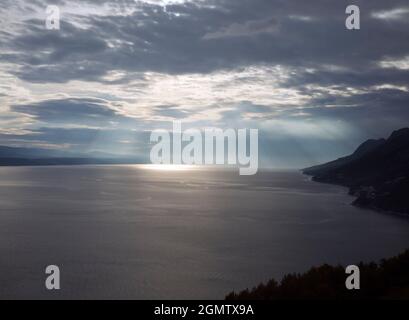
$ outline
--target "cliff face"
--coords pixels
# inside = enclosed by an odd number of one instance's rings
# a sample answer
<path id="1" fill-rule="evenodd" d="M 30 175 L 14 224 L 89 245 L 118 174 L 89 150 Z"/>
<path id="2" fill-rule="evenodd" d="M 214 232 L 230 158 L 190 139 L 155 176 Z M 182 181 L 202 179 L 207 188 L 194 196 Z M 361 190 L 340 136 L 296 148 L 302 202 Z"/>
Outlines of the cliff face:
<path id="1" fill-rule="evenodd" d="M 409 127 L 395 131 L 388 139 L 373 140 L 369 140 L 365 142 L 351 155 L 325 164 L 304 169 L 303 173 L 313 176 L 314 181 L 338 184 L 350 187 L 350 193 L 358 197 L 353 204 L 360 206 L 383 210 L 409 214 Z"/>

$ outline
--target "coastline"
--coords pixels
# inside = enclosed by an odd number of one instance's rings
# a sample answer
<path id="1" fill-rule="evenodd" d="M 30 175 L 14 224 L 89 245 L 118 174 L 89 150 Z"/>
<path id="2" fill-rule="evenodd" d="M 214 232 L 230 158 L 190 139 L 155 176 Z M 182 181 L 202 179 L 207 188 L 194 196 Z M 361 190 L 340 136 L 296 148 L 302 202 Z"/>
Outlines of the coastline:
<path id="1" fill-rule="evenodd" d="M 361 209 L 374 211 L 380 213 L 388 215 L 392 215 L 397 216 L 408 219 L 409 218 L 409 214 L 396 211 L 383 209 L 372 205 L 368 205 L 358 204 L 357 201 L 360 197 L 352 191 L 352 187 L 346 184 L 343 184 L 339 182 L 333 182 L 325 180 L 321 180 L 317 179 L 315 175 L 304 172 L 304 170 L 300 170 L 302 174 L 308 177 L 310 181 L 318 183 L 333 185 L 339 186 L 347 188 L 347 193 L 352 196 L 356 199 L 349 204 L 353 206 Z"/>

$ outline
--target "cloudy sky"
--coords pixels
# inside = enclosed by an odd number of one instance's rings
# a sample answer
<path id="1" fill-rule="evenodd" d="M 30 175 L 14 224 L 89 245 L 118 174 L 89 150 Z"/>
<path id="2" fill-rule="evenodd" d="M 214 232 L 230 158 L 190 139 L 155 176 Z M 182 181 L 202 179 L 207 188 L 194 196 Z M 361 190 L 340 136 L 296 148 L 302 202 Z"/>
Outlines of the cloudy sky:
<path id="1" fill-rule="evenodd" d="M 405 0 L 380 1 L 306 0 L 88 0 L 77 1 L 50 0 L 0 0 L 0 145 L 54 148 L 81 152 L 96 151 L 143 156 L 149 152 L 149 131 L 158 128 L 170 128 L 173 120 L 182 120 L 184 128 L 214 126 L 222 128 L 259 128 L 260 156 L 263 167 L 303 166 L 329 160 L 349 153 L 364 139 L 388 136 L 393 130 L 409 125 L 409 2 Z M 359 5 L 361 12 L 361 29 L 352 31 L 345 28 L 345 10 L 348 4 Z M 61 30 L 46 30 L 45 23 L 47 5 L 57 5 L 61 11 Z"/>

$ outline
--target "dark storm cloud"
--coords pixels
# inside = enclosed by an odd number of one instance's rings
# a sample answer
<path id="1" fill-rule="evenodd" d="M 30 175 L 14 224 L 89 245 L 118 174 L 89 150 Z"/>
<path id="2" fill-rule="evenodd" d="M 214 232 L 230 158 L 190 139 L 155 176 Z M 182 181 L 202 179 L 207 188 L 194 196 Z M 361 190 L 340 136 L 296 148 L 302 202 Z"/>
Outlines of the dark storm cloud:
<path id="1" fill-rule="evenodd" d="M 284 155 L 276 162 L 285 165 L 289 159 L 317 162 L 339 156 L 356 147 L 363 139 L 388 136 L 392 130 L 409 125 L 409 66 L 400 64 L 383 64 L 379 62 L 402 60 L 409 55 L 409 4 L 407 0 L 357 0 L 352 2 L 361 8 L 361 31 L 350 31 L 345 28 L 345 7 L 352 3 L 348 0 L 285 0 L 207 0 L 165 6 L 136 3 L 132 0 L 112 1 L 87 0 L 82 3 L 111 4 L 113 9 L 107 15 L 77 14 L 62 14 L 61 30 L 45 31 L 43 19 L 35 18 L 21 23 L 22 28 L 12 33 L 0 32 L 0 46 L 8 50 L 0 54 L 1 61 L 15 64 L 12 72 L 22 80 L 35 83 L 64 83 L 75 80 L 126 85 L 136 79 L 148 86 L 144 73 L 157 72 L 173 75 L 200 73 L 207 77 L 211 72 L 242 69 L 249 66 L 264 68 L 280 65 L 289 73 L 286 78 L 272 72 L 271 79 L 277 79 L 279 89 L 287 89 L 302 95 L 304 99 L 296 107 L 275 101 L 270 105 L 261 105 L 251 101 L 237 103 L 224 100 L 222 90 L 218 93 L 225 106 L 218 124 L 242 127 L 250 120 L 283 120 L 300 130 L 300 134 L 293 136 L 275 131 L 273 140 L 267 131 L 260 134 L 260 148 L 264 153 L 261 157 L 274 156 L 279 149 Z M 70 144 L 86 149 L 94 145 L 108 147 L 119 152 L 128 145 L 146 138 L 128 131 L 110 128 L 113 122 L 125 127 L 137 124 L 135 120 L 118 113 L 104 101 L 88 99 L 46 100 L 36 104 L 11 106 L 11 111 L 28 115 L 45 125 L 52 126 L 78 125 L 99 127 L 99 129 L 45 128 L 33 129 L 19 140 L 59 144 Z M 163 105 L 151 107 L 148 113 L 153 116 L 182 119 L 193 114 L 192 110 L 176 105 L 167 106 L 164 98 Z M 328 133 L 320 130 L 321 137 L 303 136 L 301 128 L 309 123 L 324 128 L 341 123 L 339 130 L 344 136 L 339 139 L 327 139 Z M 235 78 L 236 84 L 250 83 L 258 84 L 264 81 L 257 73 L 249 74 L 246 79 Z M 35 6 L 44 7 L 48 4 L 71 5 L 68 1 L 36 1 L 25 7 Z M 123 72 L 119 79 L 107 80 L 111 71 Z M 234 83 L 222 83 L 218 89 L 234 87 Z M 122 14 L 134 6 L 137 10 L 130 14 Z M 156 121 L 156 125 L 163 125 L 162 119 Z M 205 100 L 202 106 L 212 107 Z M 7 1 L 10 6 L 16 3 Z"/>
<path id="2" fill-rule="evenodd" d="M 57 124 L 61 125 L 66 124 L 70 124 L 94 126 L 105 126 L 119 122 L 123 125 L 125 123 L 131 124 L 134 120 L 118 113 L 118 112 L 107 106 L 105 100 L 91 99 L 62 99 L 60 100 L 48 100 L 33 104 L 25 105 L 15 105 L 11 107 L 11 111 L 26 114 L 32 116 L 38 121 L 50 124 Z"/>
<path id="3" fill-rule="evenodd" d="M 295 73 L 287 80 L 281 83 L 283 86 L 288 87 L 302 89 L 303 86 L 310 84 L 324 87 L 329 86 L 333 86 L 363 88 L 385 84 L 400 86 L 408 85 L 409 79 L 409 69 L 405 70 L 386 68 L 382 68 L 375 66 L 369 66 L 365 69 L 354 68 L 343 70 L 329 70 L 324 67 L 317 66 L 317 69 L 312 71 L 299 70 Z"/>
<path id="4" fill-rule="evenodd" d="M 301 110 L 306 114 L 297 119 L 320 123 L 320 121 L 333 121 L 346 124 L 355 131 L 353 135 L 348 137 L 357 145 L 365 139 L 385 137 L 389 136 L 391 132 L 399 128 L 407 127 L 409 124 L 409 92 L 396 89 L 379 89 L 372 91 L 342 96 L 327 94 L 314 99 L 310 103 L 310 107 L 306 106 Z M 283 119 L 294 119 L 294 110 L 286 110 L 273 117 Z"/>
<path id="5" fill-rule="evenodd" d="M 397 128 L 408 126 L 409 112 L 409 92 L 393 89 L 381 89 L 373 92 L 363 93 L 344 97 L 336 96 L 328 96 L 316 99 L 312 103 L 315 107 L 304 110 L 316 118 L 322 118 L 343 120 L 358 127 L 367 131 L 372 131 L 374 127 L 379 133 L 387 133 Z"/>
<path id="6" fill-rule="evenodd" d="M 355 94 L 347 96 L 342 96 L 330 95 L 318 98 L 312 100 L 311 105 L 335 107 L 340 106 L 362 107 L 366 106 L 370 107 L 373 112 L 380 109 L 388 109 L 399 108 L 403 109 L 408 106 L 409 96 L 409 92 L 396 89 L 381 89 L 371 92 Z M 408 110 L 403 115 L 409 115 L 409 108 L 405 108 Z"/>
<path id="7" fill-rule="evenodd" d="M 360 68 L 366 74 L 372 64 L 386 56 L 401 57 L 409 52 L 409 43 L 402 40 L 409 38 L 409 29 L 403 27 L 405 20 L 388 21 L 373 18 L 371 13 L 407 6 L 407 1 L 354 1 L 360 6 L 362 14 L 362 30 L 349 32 L 345 27 L 345 8 L 349 1 L 302 1 L 241 0 L 237 1 L 207 1 L 214 6 L 203 6 L 200 2 L 177 5 L 168 5 L 165 12 L 162 6 L 149 4 L 133 4 L 139 9 L 131 15 L 118 15 L 106 16 L 90 15 L 76 18 L 89 27 L 85 29 L 74 25 L 69 18 L 62 20 L 62 28 L 59 32 L 43 30 L 44 21 L 29 21 L 30 30 L 14 39 L 11 47 L 20 51 L 12 57 L 16 61 L 23 61 L 31 67 L 19 71 L 18 76 L 29 81 L 67 81 L 73 79 L 91 80 L 102 76 L 111 70 L 142 71 L 155 71 L 175 74 L 195 72 L 207 73 L 212 71 L 262 63 L 280 64 L 295 67 L 319 66 L 326 63 L 351 68 Z"/>

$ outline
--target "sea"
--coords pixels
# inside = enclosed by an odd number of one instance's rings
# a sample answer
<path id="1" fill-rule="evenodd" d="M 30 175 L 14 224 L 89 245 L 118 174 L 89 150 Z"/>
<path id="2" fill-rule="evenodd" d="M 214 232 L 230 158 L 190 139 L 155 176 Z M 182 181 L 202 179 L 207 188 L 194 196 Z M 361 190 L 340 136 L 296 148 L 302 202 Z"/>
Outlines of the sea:
<path id="1" fill-rule="evenodd" d="M 253 287 L 272 278 L 279 280 L 287 273 L 299 273 L 324 263 L 348 265 L 391 257 L 409 248 L 409 218 L 357 208 L 351 205 L 353 198 L 344 187 L 314 182 L 299 171 L 262 170 L 253 176 L 240 176 L 237 170 L 209 167 L 166 167 L 142 165 L 89 165 L 83 166 L 0 167 L 0 299 L 223 299 L 228 293 Z M 46 266 L 57 266 L 60 274 L 60 290 L 48 290 L 45 285 L 47 277 Z"/>

